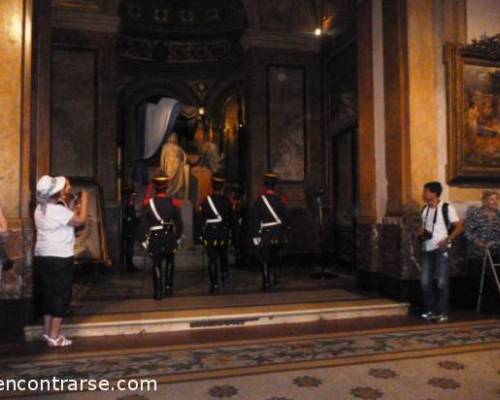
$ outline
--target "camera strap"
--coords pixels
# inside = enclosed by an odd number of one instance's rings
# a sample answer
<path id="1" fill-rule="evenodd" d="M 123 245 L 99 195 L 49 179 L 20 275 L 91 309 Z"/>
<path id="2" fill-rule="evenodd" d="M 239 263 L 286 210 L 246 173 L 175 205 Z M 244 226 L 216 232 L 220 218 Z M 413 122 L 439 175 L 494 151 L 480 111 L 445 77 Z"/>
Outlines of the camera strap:
<path id="1" fill-rule="evenodd" d="M 434 233 L 435 226 L 437 221 L 437 217 L 440 203 L 439 202 L 435 209 L 435 213 L 434 213 L 432 229 L 431 233 Z M 424 225 L 424 229 L 426 229 L 427 223 L 427 219 L 429 214 L 430 206 L 427 206 L 426 215 L 425 214 Z"/>

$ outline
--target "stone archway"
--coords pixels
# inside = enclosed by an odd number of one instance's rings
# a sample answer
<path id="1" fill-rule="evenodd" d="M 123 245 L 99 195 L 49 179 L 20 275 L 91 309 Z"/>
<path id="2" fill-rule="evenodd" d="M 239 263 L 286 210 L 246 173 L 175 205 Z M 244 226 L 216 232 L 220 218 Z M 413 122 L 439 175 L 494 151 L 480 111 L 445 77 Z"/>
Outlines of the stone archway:
<path id="1" fill-rule="evenodd" d="M 243 75 L 239 75 L 217 82 L 208 94 L 206 101 L 206 106 L 209 114 L 214 124 L 220 132 L 220 137 L 217 144 L 224 155 L 224 176 L 231 181 L 242 180 L 246 173 L 244 170 L 244 160 L 242 148 L 243 143 L 241 142 L 244 122 L 244 94 L 245 88 Z"/>
<path id="2" fill-rule="evenodd" d="M 120 128 L 118 131 L 118 141 L 121 145 L 123 153 L 122 161 L 123 165 L 130 165 L 137 157 L 134 146 L 137 118 L 136 112 L 139 105 L 148 99 L 162 96 L 175 98 L 181 103 L 198 107 L 201 103 L 199 97 L 190 86 L 181 82 L 174 82 L 161 79 L 153 79 L 149 80 L 138 80 L 134 81 L 121 90 L 119 97 L 119 102 Z"/>

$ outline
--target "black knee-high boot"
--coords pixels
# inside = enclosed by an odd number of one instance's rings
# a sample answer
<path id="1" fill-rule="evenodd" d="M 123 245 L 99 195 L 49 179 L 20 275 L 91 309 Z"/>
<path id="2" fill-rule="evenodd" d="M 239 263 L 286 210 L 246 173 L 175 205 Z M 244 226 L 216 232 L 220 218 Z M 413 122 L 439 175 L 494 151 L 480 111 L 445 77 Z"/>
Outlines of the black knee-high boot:
<path id="1" fill-rule="evenodd" d="M 221 248 L 219 252 L 219 259 L 220 267 L 221 271 L 222 283 L 226 283 L 229 279 L 229 265 L 227 252 L 227 248 Z"/>
<path id="2" fill-rule="evenodd" d="M 165 291 L 167 295 L 169 295 L 173 293 L 174 268 L 175 267 L 174 256 L 172 255 L 168 255 L 165 261 L 167 265 L 166 270 L 166 280 Z"/>
<path id="3" fill-rule="evenodd" d="M 273 251 L 271 263 L 272 263 L 272 268 L 273 274 L 272 278 L 273 282 L 274 285 L 278 284 L 278 279 L 281 274 L 281 256 L 279 250 L 280 249 L 274 249 Z"/>
<path id="4" fill-rule="evenodd" d="M 273 272 L 273 278 L 272 276 L 273 285 L 277 285 L 279 281 L 278 282 L 279 272 L 279 265 L 276 263 L 275 263 L 272 268 Z"/>
<path id="5" fill-rule="evenodd" d="M 218 266 L 217 257 L 213 255 L 209 255 L 209 265 L 210 285 L 211 285 L 210 290 L 212 293 L 216 293 L 219 291 L 218 270 Z"/>
<path id="6" fill-rule="evenodd" d="M 263 260 L 262 263 L 262 274 L 263 286 L 263 290 L 266 291 L 270 289 L 269 278 L 269 265 L 267 260 Z"/>
<path id="7" fill-rule="evenodd" d="M 275 266 L 273 262 L 274 261 L 271 257 L 268 262 L 268 284 L 269 288 L 272 288 L 274 285 L 275 270 Z"/>
<path id="8" fill-rule="evenodd" d="M 154 295 L 154 299 L 157 300 L 161 300 L 163 297 L 163 288 L 161 278 L 161 264 L 162 266 L 161 260 L 156 259 L 152 259 L 154 260 L 152 270 L 153 285 Z"/>
<path id="9" fill-rule="evenodd" d="M 160 266 L 160 281 L 161 295 L 162 299 L 165 295 L 166 279 L 167 269 L 167 265 L 166 260 L 165 260 L 162 258 Z"/>

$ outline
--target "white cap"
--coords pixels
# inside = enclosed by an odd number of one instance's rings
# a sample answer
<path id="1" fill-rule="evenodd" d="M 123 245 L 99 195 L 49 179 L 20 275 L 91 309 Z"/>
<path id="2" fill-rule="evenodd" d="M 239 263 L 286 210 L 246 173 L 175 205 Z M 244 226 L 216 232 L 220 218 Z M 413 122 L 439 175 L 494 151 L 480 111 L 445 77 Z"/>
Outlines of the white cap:
<path id="1" fill-rule="evenodd" d="M 39 196 L 46 197 L 50 197 L 64 189 L 66 182 L 66 178 L 62 176 L 56 177 L 51 177 L 47 175 L 43 175 L 38 181 L 36 187 L 37 192 Z"/>

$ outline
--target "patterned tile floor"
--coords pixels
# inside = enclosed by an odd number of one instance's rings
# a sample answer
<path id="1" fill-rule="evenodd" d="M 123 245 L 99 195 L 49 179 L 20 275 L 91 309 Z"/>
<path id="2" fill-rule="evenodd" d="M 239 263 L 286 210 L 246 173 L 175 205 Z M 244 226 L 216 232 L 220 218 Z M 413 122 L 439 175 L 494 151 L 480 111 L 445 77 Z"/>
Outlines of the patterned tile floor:
<path id="1" fill-rule="evenodd" d="M 461 323 L 381 329 L 366 331 L 334 333 L 288 338 L 263 339 L 213 344 L 158 347 L 147 349 L 134 349 L 78 354 L 59 352 L 0 362 L 1 376 L 31 379 L 49 378 L 53 376 L 72 378 L 103 378 L 110 379 L 155 378 L 160 384 L 156 393 L 69 393 L 53 397 L 42 395 L 37 398 L 95 399 L 100 398 L 127 399 L 263 399 L 425 399 L 482 400 L 500 398 L 500 320 L 487 320 Z"/>
<path id="2" fill-rule="evenodd" d="M 377 363 L 306 370 L 221 379 L 216 381 L 206 380 L 194 383 L 182 383 L 161 386 L 161 392 L 152 394 L 142 393 L 142 399 L 183 399 L 280 400 L 332 400 L 357 399 L 372 400 L 381 399 L 404 400 L 463 400 L 486 400 L 500 398 L 500 350 L 490 352 L 480 352 Z M 135 399 L 129 396 L 116 396 L 122 399 Z"/>

